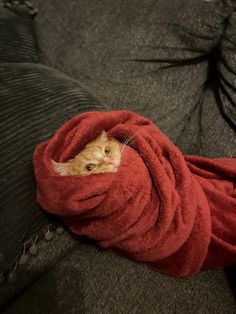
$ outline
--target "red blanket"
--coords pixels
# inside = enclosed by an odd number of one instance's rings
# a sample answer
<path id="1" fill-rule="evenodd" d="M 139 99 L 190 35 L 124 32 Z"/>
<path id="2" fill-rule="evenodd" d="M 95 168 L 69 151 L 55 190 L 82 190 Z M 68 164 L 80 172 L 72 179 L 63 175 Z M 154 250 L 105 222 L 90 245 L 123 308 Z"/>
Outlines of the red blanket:
<path id="1" fill-rule="evenodd" d="M 37 200 L 44 209 L 60 217 L 73 233 L 95 239 L 102 248 L 111 248 L 134 260 L 145 263 L 149 267 L 170 275 L 188 277 L 193 275 L 203 268 L 221 267 L 236 263 L 236 158 L 211 159 L 194 156 L 185 156 L 150 120 L 129 111 L 114 111 L 112 112 L 91 112 L 80 114 L 62 126 L 48 142 L 41 143 L 35 150 L 34 162 L 37 185 Z M 107 131 L 109 136 L 121 141 L 133 134 L 132 145 L 123 153 L 121 163 L 116 173 L 98 174 L 78 177 L 60 176 L 54 172 L 51 160 L 64 162 L 71 158 L 91 140 L 96 138 L 103 130 Z"/>

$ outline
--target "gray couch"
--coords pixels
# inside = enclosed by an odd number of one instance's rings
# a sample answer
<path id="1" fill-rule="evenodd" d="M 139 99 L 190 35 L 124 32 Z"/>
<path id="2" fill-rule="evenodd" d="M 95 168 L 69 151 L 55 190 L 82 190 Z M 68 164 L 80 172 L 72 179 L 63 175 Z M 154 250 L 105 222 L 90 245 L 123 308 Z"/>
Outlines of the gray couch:
<path id="1" fill-rule="evenodd" d="M 236 156 L 236 7 L 234 1 L 158 0 L 117 0 L 113 1 L 105 0 L 71 0 L 67 2 L 60 0 L 33 0 L 33 4 L 40 9 L 35 21 L 41 55 L 41 60 L 36 62 L 46 64 L 47 69 L 54 68 L 64 73 L 77 82 L 105 108 L 118 109 L 124 108 L 133 110 L 150 118 L 187 154 L 198 154 L 210 157 Z M 65 230 L 61 235 L 61 228 L 50 228 L 53 238 L 45 238 L 37 242 L 37 254 L 21 265 L 17 265 L 17 277 L 13 280 L 6 280 L 0 288 L 0 297 L 3 313 L 140 313 L 204 313 L 236 313 L 235 290 L 236 275 L 234 268 L 202 271 L 195 277 L 188 280 L 170 277 L 150 270 L 144 266 L 108 251 L 102 251 L 91 241 L 71 235 Z M 62 105 L 65 120 L 76 113 L 76 108 L 67 113 L 68 100 L 64 96 Z M 55 225 L 46 217 L 46 222 L 39 227 L 47 233 L 47 226 Z M 70 93 L 76 93 L 76 86 L 70 89 Z M 27 65 L 36 61 L 26 60 Z M 96 102 L 88 99 L 96 108 Z M 62 117 L 58 123 L 62 123 Z"/>

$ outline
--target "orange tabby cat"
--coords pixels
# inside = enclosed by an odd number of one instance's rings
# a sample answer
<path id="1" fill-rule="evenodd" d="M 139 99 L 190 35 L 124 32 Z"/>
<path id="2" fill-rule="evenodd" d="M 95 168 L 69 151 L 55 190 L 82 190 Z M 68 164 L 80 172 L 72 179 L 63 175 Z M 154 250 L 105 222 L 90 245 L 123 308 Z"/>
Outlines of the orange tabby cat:
<path id="1" fill-rule="evenodd" d="M 58 163 L 53 161 L 54 170 L 62 176 L 66 176 L 87 175 L 94 173 L 101 173 L 116 172 L 120 164 L 121 158 L 121 153 L 120 146 L 119 142 L 113 139 L 109 140 L 105 131 L 103 131 L 101 135 L 96 139 L 88 143 L 83 150 L 78 153 L 75 157 L 64 163 Z"/>

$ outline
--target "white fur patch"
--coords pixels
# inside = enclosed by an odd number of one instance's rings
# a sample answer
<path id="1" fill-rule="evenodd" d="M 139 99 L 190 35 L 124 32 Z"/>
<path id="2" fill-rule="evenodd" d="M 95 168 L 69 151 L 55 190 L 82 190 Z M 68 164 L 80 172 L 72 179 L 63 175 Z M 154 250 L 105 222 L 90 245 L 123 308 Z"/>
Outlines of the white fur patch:
<path id="1" fill-rule="evenodd" d="M 99 159 L 103 157 L 103 154 L 101 152 L 97 151 L 95 152 L 94 153 L 95 158 Z"/>

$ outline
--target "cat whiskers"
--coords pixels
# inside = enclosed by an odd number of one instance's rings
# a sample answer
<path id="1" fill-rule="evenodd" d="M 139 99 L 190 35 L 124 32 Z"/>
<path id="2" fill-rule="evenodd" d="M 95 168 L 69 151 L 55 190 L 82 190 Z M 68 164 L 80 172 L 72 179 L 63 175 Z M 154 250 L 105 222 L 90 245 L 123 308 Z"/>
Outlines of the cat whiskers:
<path id="1" fill-rule="evenodd" d="M 121 154 L 123 154 L 128 145 L 129 144 L 133 144 L 133 141 L 131 141 L 136 133 L 134 133 L 130 136 L 128 136 L 122 144 L 123 144 L 123 146 L 121 150 Z"/>

